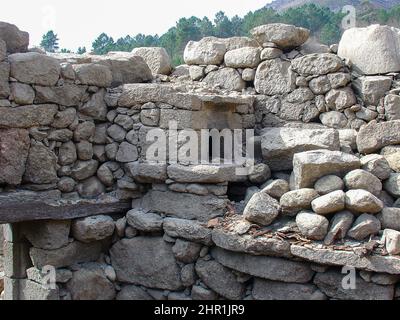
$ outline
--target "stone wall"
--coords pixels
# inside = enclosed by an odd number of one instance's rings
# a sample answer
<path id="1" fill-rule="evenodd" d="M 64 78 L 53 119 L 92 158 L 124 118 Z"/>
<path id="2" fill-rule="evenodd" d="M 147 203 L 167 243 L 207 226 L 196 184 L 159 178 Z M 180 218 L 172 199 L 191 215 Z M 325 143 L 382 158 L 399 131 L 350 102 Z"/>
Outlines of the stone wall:
<path id="1" fill-rule="evenodd" d="M 386 64 L 373 56 L 366 60 L 347 48 L 353 45 L 346 32 L 339 46 L 328 47 L 309 42 L 309 30 L 281 24 L 261 26 L 252 30 L 252 38 L 206 39 L 188 43 L 184 55 L 186 64 L 171 70 L 169 58 L 162 48 L 140 48 L 131 53 L 111 53 L 105 56 L 49 54 L 28 48 L 28 36 L 13 26 L 2 23 L 0 29 L 0 179 L 0 215 L 4 228 L 4 299 L 105 299 L 207 300 L 222 299 L 293 299 L 308 300 L 331 299 L 398 299 L 400 276 L 400 198 L 399 159 L 400 127 L 399 67 L 382 65 L 379 73 L 366 69 L 371 62 Z M 186 129 L 191 129 L 199 137 L 202 129 L 255 129 L 256 162 L 245 176 L 236 173 L 244 164 L 197 163 L 187 154 Z M 148 139 L 148 133 L 163 133 L 177 142 L 178 163 L 168 151 L 165 161 L 152 162 L 147 158 L 153 141 Z M 356 288 L 351 290 L 342 287 L 342 266 L 356 269 Z M 377 33 L 388 39 L 396 30 L 375 26 L 359 33 Z M 84 204 L 98 206 L 96 212 L 88 210 L 73 217 L 69 210 Z M 110 211 L 101 205 L 128 202 L 131 210 Z M 46 210 L 39 212 L 42 204 L 66 214 L 51 218 Z M 361 45 L 372 46 L 376 37 L 360 38 Z M 171 120 L 176 122 L 176 131 L 170 131 Z M 206 154 L 212 160 L 213 155 L 207 146 Z"/>

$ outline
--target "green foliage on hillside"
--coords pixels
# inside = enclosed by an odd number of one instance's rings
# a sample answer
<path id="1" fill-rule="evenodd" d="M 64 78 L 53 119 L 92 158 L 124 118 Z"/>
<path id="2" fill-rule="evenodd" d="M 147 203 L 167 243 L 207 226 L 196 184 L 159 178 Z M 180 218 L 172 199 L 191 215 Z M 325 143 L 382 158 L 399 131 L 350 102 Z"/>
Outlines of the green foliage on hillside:
<path id="1" fill-rule="evenodd" d="M 279 22 L 304 27 L 310 29 L 314 37 L 324 44 L 330 44 L 337 43 L 342 35 L 341 22 L 344 15 L 340 12 L 333 12 L 329 8 L 314 4 L 307 4 L 300 7 L 290 8 L 282 12 L 278 12 L 271 8 L 265 7 L 247 14 L 243 17 L 236 16 L 229 18 L 222 11 L 217 13 L 213 21 L 205 17 L 201 19 L 197 17 L 182 18 L 162 36 L 139 34 L 132 36 L 128 35 L 116 40 L 103 32 L 92 44 L 92 51 L 97 54 L 105 54 L 111 51 L 130 51 L 134 48 L 156 46 L 164 47 L 170 55 L 175 66 L 183 63 L 183 51 L 188 41 L 200 39 L 207 36 L 212 36 L 224 38 L 235 36 L 248 36 L 251 29 L 260 25 Z M 377 9 L 366 1 L 357 9 L 357 26 L 364 26 L 374 23 L 386 24 L 398 27 L 400 26 L 400 4 L 388 10 Z M 83 47 L 78 52 L 83 53 Z"/>

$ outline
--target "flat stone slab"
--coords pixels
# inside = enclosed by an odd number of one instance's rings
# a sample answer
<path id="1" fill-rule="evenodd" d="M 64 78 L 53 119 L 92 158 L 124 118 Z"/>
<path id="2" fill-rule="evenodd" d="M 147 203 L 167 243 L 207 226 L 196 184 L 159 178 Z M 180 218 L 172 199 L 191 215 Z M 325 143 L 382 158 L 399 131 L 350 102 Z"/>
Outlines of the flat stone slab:
<path id="1" fill-rule="evenodd" d="M 329 249 L 310 248 L 293 244 L 290 249 L 292 255 L 300 258 L 320 264 L 338 266 L 351 266 L 359 269 L 381 273 L 400 274 L 400 258 L 391 256 L 384 256 L 374 255 L 363 257 L 361 257 L 354 252 Z"/>
<path id="2" fill-rule="evenodd" d="M 246 254 L 230 252 L 219 248 L 213 248 L 211 255 L 221 264 L 231 269 L 265 279 L 294 283 L 307 283 L 313 278 L 314 273 L 310 267 L 310 265 L 304 262 L 298 262 L 280 258 L 263 256 L 257 256 Z"/>
<path id="3" fill-rule="evenodd" d="M 55 190 L 43 192 L 22 191 L 0 194 L 0 223 L 10 223 L 26 221 L 43 220 L 61 220 L 79 218 L 96 215 L 103 214 L 124 213 L 131 208 L 130 202 L 122 201 L 110 196 L 106 196 L 96 199 L 66 200 L 61 199 L 60 191 Z"/>
<path id="4" fill-rule="evenodd" d="M 212 94 L 180 91 L 169 85 L 153 84 L 145 84 L 130 84 L 124 85 L 122 93 L 118 101 L 118 105 L 122 107 L 130 107 L 139 103 L 145 103 L 151 101 L 155 103 L 160 102 L 169 104 L 182 109 L 191 110 L 200 110 L 203 106 L 212 105 L 218 106 L 219 105 L 252 105 L 254 101 L 253 97 L 249 95 L 230 94 L 230 95 Z"/>
<path id="5" fill-rule="evenodd" d="M 212 195 L 202 196 L 192 194 L 167 191 L 160 191 L 150 190 L 143 198 L 140 205 L 144 210 L 153 212 L 162 213 L 179 218 L 192 220 L 193 219 L 205 222 L 215 217 L 222 216 L 225 212 L 227 201 L 226 199 L 222 199 Z"/>
<path id="6" fill-rule="evenodd" d="M 249 235 L 240 235 L 228 232 L 221 229 L 214 229 L 212 233 L 212 239 L 218 248 L 219 247 L 225 249 L 229 251 L 240 252 L 256 255 L 272 256 L 283 257 L 291 257 L 292 255 L 290 252 L 290 244 L 288 241 L 272 238 L 261 237 L 255 238 Z"/>
<path id="7" fill-rule="evenodd" d="M 205 165 L 194 165 L 186 166 L 179 164 L 173 164 L 167 167 L 167 173 L 169 178 L 177 182 L 184 183 L 215 183 L 232 182 L 243 181 L 247 179 L 247 177 L 243 175 L 237 175 L 236 173 L 237 165 L 213 165 L 209 164 Z"/>

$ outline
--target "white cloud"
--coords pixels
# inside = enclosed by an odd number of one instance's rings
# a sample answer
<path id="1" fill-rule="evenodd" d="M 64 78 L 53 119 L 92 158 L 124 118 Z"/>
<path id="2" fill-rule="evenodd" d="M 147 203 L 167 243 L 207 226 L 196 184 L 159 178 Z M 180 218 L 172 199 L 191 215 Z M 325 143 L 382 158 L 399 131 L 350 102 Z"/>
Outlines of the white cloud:
<path id="1" fill-rule="evenodd" d="M 236 14 L 242 16 L 249 11 L 253 11 L 262 7 L 272 0 L 142 0 L 138 1 L 128 0 L 15 0 L 8 2 L 6 7 L 0 11 L 0 20 L 16 24 L 20 29 L 30 32 L 31 45 L 38 45 L 43 34 L 53 28 L 60 38 L 60 47 L 74 50 L 83 45 L 90 48 L 92 42 L 100 33 L 105 32 L 115 38 L 127 35 L 134 35 L 138 33 L 151 34 L 162 34 L 172 27 L 179 18 L 184 17 L 196 16 L 200 17 L 207 16 L 212 19 L 218 11 L 222 10 L 230 17 Z"/>

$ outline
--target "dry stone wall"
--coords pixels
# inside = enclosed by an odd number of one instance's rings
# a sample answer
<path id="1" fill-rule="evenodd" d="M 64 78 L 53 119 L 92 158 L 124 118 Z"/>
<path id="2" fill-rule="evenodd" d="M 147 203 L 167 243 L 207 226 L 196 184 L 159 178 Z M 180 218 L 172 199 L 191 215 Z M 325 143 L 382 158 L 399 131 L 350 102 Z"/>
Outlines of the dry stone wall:
<path id="1" fill-rule="evenodd" d="M 13 209 L 13 215 L 4 221 L 4 299 L 78 300 L 83 299 L 203 300 L 232 299 L 260 300 L 281 299 L 313 300 L 340 299 L 392 300 L 400 298 L 400 196 L 399 161 L 400 125 L 399 68 L 394 64 L 371 71 L 367 68 L 380 58 L 378 53 L 351 50 L 354 38 L 347 33 L 379 33 L 383 43 L 400 32 L 383 26 L 347 31 L 339 46 L 328 47 L 310 42 L 308 30 L 283 24 L 264 25 L 251 30 L 251 38 L 220 39 L 212 37 L 188 43 L 184 54 L 185 64 L 172 70 L 168 56 L 162 48 L 140 48 L 131 53 L 112 52 L 105 56 L 42 53 L 28 49 L 28 35 L 9 24 L 0 23 L 0 118 L 0 206 Z M 212 149 L 204 148 L 208 162 L 199 164 L 188 155 L 185 133 L 189 128 L 194 137 L 200 137 L 203 129 L 255 130 L 255 163 L 245 176 L 236 174 L 245 164 L 213 163 Z M 40 211 L 33 220 L 22 216 L 30 210 L 22 205 L 28 202 L 35 211 L 39 202 L 66 213 L 83 204 L 100 205 L 128 202 L 131 210 L 87 212 L 76 217 L 40 218 Z M 175 138 L 177 153 L 170 153 L 171 145 L 165 144 L 156 153 L 167 152 L 163 162 L 148 161 L 155 140 L 148 137 L 157 133 L 158 140 Z M 354 268 L 356 289 L 347 290 L 342 286 L 343 266 Z M 359 36 L 360 46 L 374 47 L 376 36 Z M 247 148 L 243 138 L 238 148 Z M 0 209 L 0 216 L 6 216 L 5 209 Z M 171 120 L 177 126 L 171 132 Z"/>

